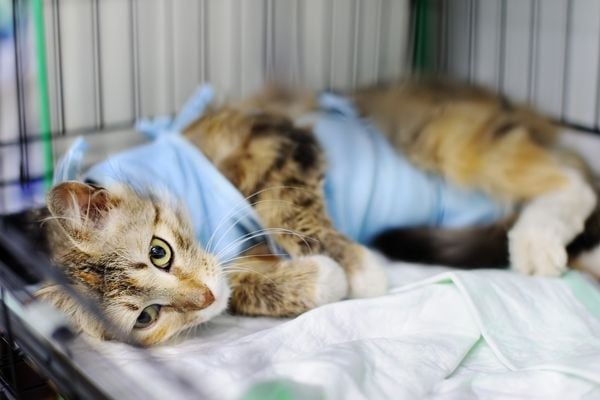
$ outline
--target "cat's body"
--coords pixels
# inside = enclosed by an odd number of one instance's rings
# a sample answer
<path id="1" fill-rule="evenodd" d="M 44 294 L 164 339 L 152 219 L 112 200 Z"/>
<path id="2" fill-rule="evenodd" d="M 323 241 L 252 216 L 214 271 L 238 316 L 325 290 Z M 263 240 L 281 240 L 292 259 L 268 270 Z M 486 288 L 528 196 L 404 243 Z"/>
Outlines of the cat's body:
<path id="1" fill-rule="evenodd" d="M 293 316 L 319 305 L 349 297 L 363 297 L 384 294 L 387 280 L 377 257 L 336 229 L 328 213 L 324 190 L 327 161 L 318 141 L 302 116 L 314 110 L 315 97 L 309 95 L 289 98 L 284 92 L 271 91 L 240 104 L 210 111 L 186 130 L 185 135 L 253 205 L 263 227 L 269 230 L 276 243 L 290 258 L 274 255 L 264 243 L 250 247 L 224 268 L 216 256 L 197 244 L 185 212 L 159 195 L 141 195 L 125 187 L 107 189 L 74 182 L 59 184 L 49 194 L 48 207 L 53 217 L 46 222 L 54 258 L 79 289 L 93 296 L 120 327 L 146 345 L 161 342 L 185 328 L 210 319 L 229 305 L 232 311 L 249 315 Z M 579 160 L 554 147 L 555 130 L 545 119 L 522 107 L 516 107 L 482 90 L 443 84 L 418 85 L 407 84 L 357 92 L 352 98 L 359 111 L 378 125 L 397 149 L 415 165 L 466 188 L 480 190 L 520 211 L 495 225 L 503 235 L 507 229 L 510 258 L 515 269 L 523 273 L 556 276 L 564 269 L 567 261 L 566 246 L 582 233 L 586 219 L 588 231 L 599 230 L 600 220 L 594 212 L 597 200 Z M 438 241 L 449 245 L 431 249 L 430 260 L 457 264 L 494 266 L 506 260 L 506 240 L 501 238 L 488 246 L 496 250 L 496 256 L 474 259 L 476 252 L 468 251 L 474 235 L 466 235 L 467 230 L 419 233 L 423 247 L 445 234 L 466 241 Z M 40 293 L 68 312 L 83 329 L 98 336 L 109 335 L 56 287 L 49 286 Z M 377 241 L 389 254 L 404 247 L 396 239 L 415 240 L 405 230 L 387 232 Z M 577 254 L 594 249 L 597 238 L 579 237 L 570 248 Z M 475 228 L 475 234 L 494 227 Z M 405 258 L 416 259 L 414 251 Z"/>

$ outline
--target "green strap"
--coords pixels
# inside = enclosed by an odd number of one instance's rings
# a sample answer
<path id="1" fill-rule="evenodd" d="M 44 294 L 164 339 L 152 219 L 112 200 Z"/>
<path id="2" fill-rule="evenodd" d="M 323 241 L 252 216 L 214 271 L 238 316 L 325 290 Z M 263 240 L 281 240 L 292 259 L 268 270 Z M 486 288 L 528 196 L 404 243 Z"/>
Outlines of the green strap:
<path id="1" fill-rule="evenodd" d="M 318 400 L 325 400 L 325 395 L 321 387 L 301 383 L 285 378 L 281 378 L 260 382 L 255 384 L 242 396 L 241 400 L 299 400 L 303 399 Z"/>
<path id="2" fill-rule="evenodd" d="M 44 169 L 44 181 L 46 189 L 51 186 L 53 173 L 53 155 L 51 131 L 51 125 L 49 101 L 46 50 L 44 16 L 42 0 L 33 0 L 32 2 L 35 36 L 35 46 L 37 65 L 37 78 L 39 98 L 39 114 L 40 132 L 42 141 L 42 145 Z"/>
<path id="3" fill-rule="evenodd" d="M 429 72 L 431 68 L 429 34 L 429 0 L 418 0 L 415 4 L 415 16 L 414 39 L 413 67 L 414 71 L 421 73 L 425 73 Z"/>

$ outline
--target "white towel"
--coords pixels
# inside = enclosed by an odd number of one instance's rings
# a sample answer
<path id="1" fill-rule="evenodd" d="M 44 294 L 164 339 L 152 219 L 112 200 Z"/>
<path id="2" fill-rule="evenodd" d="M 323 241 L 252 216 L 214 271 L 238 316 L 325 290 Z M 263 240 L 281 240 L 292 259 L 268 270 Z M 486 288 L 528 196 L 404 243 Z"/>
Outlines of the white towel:
<path id="1" fill-rule="evenodd" d="M 309 399 L 412 399 L 424 397 L 446 399 L 493 398 L 600 398 L 600 318 L 600 293 L 575 272 L 561 279 L 523 277 L 506 271 L 443 272 L 414 283 L 404 284 L 440 270 L 397 264 L 390 267 L 391 280 L 397 288 L 381 298 L 345 301 L 318 308 L 292 320 L 224 316 L 197 330 L 193 337 L 176 344 L 150 350 L 164 368 L 168 368 L 192 381 L 204 399 L 253 399 L 272 398 Z M 151 389 L 158 398 L 178 393 L 171 379 L 149 378 L 141 350 L 117 343 L 96 343 L 96 347 L 113 359 L 122 369 L 121 373 Z"/>

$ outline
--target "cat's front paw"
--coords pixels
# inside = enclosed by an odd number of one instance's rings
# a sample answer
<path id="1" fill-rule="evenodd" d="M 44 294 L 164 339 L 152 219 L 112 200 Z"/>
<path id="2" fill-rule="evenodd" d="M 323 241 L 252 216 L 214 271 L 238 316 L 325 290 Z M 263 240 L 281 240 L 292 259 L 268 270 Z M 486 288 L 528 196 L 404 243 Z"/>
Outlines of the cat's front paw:
<path id="1" fill-rule="evenodd" d="M 348 293 L 348 282 L 345 272 L 339 264 L 331 258 L 323 255 L 305 256 L 303 260 L 313 262 L 317 269 L 317 277 L 315 283 L 314 297 L 315 305 L 318 306 L 338 301 L 346 297 Z"/>
<path id="2" fill-rule="evenodd" d="M 530 228 L 528 229 L 513 229 L 509 234 L 509 243 L 510 259 L 512 268 L 518 272 L 528 275 L 555 277 L 559 276 L 566 271 L 568 256 L 564 245 L 558 236 L 542 228 Z"/>
<path id="3" fill-rule="evenodd" d="M 379 296 L 387 293 L 388 285 L 388 280 L 387 275 L 384 269 L 385 260 L 370 250 L 362 246 L 357 246 L 359 261 L 348 278 L 349 282 L 349 298 L 363 298 Z"/>

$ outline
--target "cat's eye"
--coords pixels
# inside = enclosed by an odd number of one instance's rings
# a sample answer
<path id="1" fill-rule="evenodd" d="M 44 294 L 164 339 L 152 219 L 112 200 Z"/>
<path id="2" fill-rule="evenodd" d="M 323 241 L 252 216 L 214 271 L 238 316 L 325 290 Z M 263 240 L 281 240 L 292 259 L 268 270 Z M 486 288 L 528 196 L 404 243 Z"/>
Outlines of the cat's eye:
<path id="1" fill-rule="evenodd" d="M 161 306 L 157 304 L 153 304 L 143 309 L 138 317 L 134 326 L 134 329 L 141 329 L 146 328 L 153 324 L 158 318 L 160 313 Z"/>
<path id="2" fill-rule="evenodd" d="M 149 256 L 152 263 L 155 267 L 163 269 L 167 269 L 170 267 L 172 259 L 172 252 L 170 246 L 163 240 L 155 237 L 152 240 L 150 245 Z"/>

